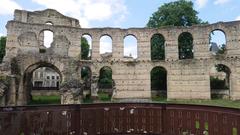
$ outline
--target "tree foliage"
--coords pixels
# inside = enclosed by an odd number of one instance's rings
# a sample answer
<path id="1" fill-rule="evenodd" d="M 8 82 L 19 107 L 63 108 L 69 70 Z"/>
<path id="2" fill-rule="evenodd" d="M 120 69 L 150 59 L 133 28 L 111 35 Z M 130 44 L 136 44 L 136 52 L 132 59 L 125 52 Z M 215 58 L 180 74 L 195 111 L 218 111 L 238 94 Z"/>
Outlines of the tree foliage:
<path id="1" fill-rule="evenodd" d="M 7 38 L 3 36 L 1 37 L 0 38 L 0 62 L 2 62 L 3 58 L 5 55 L 6 39 Z"/>
<path id="2" fill-rule="evenodd" d="M 164 45 L 165 41 L 164 37 L 160 34 L 154 34 L 151 39 L 151 53 L 152 51 L 151 55 L 151 59 L 154 60 L 164 60 L 165 58 L 165 49 Z"/>
<path id="3" fill-rule="evenodd" d="M 88 42 L 86 38 L 84 37 L 82 37 L 81 40 L 81 59 L 86 60 L 92 59 L 89 57 L 89 51 L 90 47 Z"/>
<path id="4" fill-rule="evenodd" d="M 112 88 L 112 82 L 113 84 L 112 79 L 112 72 L 111 68 L 107 67 L 103 67 L 100 71 L 99 81 L 98 85 L 99 83 L 99 88 Z"/>
<path id="5" fill-rule="evenodd" d="M 191 34 L 187 32 L 182 33 L 179 37 L 178 40 L 179 46 L 178 44 L 179 55 L 179 59 L 192 59 L 193 57 L 193 38 Z"/>
<path id="6" fill-rule="evenodd" d="M 162 26 L 166 26 L 170 25 L 177 26 L 192 26 L 193 24 L 197 24 L 206 23 L 208 22 L 204 22 L 197 16 L 198 12 L 197 11 L 193 9 L 193 3 L 192 1 L 182 0 L 178 0 L 178 1 L 167 3 L 158 8 L 158 11 L 154 12 L 150 18 L 148 24 L 147 22 L 147 27 L 154 28 L 158 28 Z"/>

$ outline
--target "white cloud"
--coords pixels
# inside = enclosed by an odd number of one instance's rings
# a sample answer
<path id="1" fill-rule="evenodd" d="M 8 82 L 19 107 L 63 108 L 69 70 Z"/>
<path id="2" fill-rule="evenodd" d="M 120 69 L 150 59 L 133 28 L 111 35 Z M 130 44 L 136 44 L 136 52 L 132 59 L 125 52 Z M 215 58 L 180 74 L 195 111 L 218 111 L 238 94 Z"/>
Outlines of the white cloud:
<path id="1" fill-rule="evenodd" d="M 123 0 L 67 0 L 69 1 L 63 0 L 58 0 L 57 2 L 53 0 L 31 0 L 47 8 L 50 8 L 55 9 L 62 13 L 73 17 L 79 19 L 82 27 L 89 27 L 89 23 L 92 21 L 105 21 L 111 19 L 115 17 L 121 18 L 117 20 L 122 21 L 122 18 L 124 18 L 127 13 L 127 8 Z"/>
<path id="2" fill-rule="evenodd" d="M 195 1 L 198 9 L 205 7 L 206 3 L 207 5 L 208 0 L 197 0 Z"/>
<path id="3" fill-rule="evenodd" d="M 238 17 L 237 16 L 235 20 L 239 20 L 240 22 L 240 14 Z"/>
<path id="4" fill-rule="evenodd" d="M 14 10 L 17 9 L 21 9 L 23 8 L 14 1 L 15 0 L 1 0 L 0 3 L 0 15 L 6 15 L 13 14 Z"/>
<path id="5" fill-rule="evenodd" d="M 216 5 L 221 5 L 226 3 L 230 1 L 231 0 L 215 0 L 214 3 Z"/>

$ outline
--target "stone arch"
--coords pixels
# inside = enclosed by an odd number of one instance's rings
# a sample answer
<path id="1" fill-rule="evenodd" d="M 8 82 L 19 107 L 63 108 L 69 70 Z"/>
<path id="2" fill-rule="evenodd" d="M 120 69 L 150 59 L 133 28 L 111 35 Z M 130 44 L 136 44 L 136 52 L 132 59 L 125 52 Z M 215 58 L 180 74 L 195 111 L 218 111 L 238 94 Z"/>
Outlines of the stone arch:
<path id="1" fill-rule="evenodd" d="M 81 65 L 81 79 L 83 82 L 84 86 L 83 90 L 83 94 L 85 98 L 90 98 L 91 92 L 92 76 L 92 72 L 91 67 L 87 65 L 83 65 L 82 67 Z"/>
<path id="2" fill-rule="evenodd" d="M 123 45 L 124 51 L 123 49 L 124 53 L 123 52 L 124 56 L 124 57 L 129 58 L 127 57 L 134 58 L 138 58 L 138 47 L 139 49 L 138 44 L 138 38 L 133 34 L 126 34 L 125 36 L 124 34 L 123 40 L 124 44 Z M 125 48 L 129 47 L 128 48 L 128 49 Z"/>
<path id="3" fill-rule="evenodd" d="M 227 44 L 227 37 L 225 31 L 221 29 L 213 29 L 209 34 L 209 51 L 211 51 L 213 55 L 219 54 L 223 54 L 225 52 Z M 218 33 L 213 33 L 216 32 Z M 216 34 L 218 35 L 215 35 Z"/>
<path id="4" fill-rule="evenodd" d="M 91 60 L 92 52 L 92 41 L 93 43 L 92 35 L 88 33 L 83 33 L 81 36 L 81 59 L 86 60 Z M 82 53 L 87 50 L 82 49 L 84 48 L 83 47 L 82 41 L 83 41 L 86 40 L 88 45 L 90 45 L 88 47 L 89 51 L 88 52 L 88 56 L 86 56 Z M 86 45 L 85 47 L 87 47 Z"/>
<path id="5" fill-rule="evenodd" d="M 51 21 L 46 21 L 45 24 L 48 25 L 53 25 L 55 24 Z"/>
<path id="6" fill-rule="evenodd" d="M 167 80 L 167 71 L 165 67 L 161 66 L 155 66 L 151 69 L 150 73 L 151 85 L 151 93 L 152 97 L 168 98 L 167 97 L 167 86 L 168 88 L 167 83 L 168 85 Z"/>
<path id="7" fill-rule="evenodd" d="M 192 59 L 194 58 L 193 47 L 193 39 L 194 41 L 192 34 L 188 32 L 185 32 L 181 33 L 178 37 L 178 53 L 179 59 Z"/>
<path id="8" fill-rule="evenodd" d="M 232 86 L 233 77 L 232 76 L 232 69 L 230 65 L 224 62 L 217 62 L 214 64 L 209 64 L 211 65 L 209 69 L 210 87 L 211 98 L 223 98 L 227 99 L 231 98 Z"/>
<path id="9" fill-rule="evenodd" d="M 101 67 L 99 71 L 99 75 L 98 86 L 99 92 L 107 93 L 109 96 L 110 99 L 113 93 L 113 88 L 114 82 L 112 76 L 112 68 L 109 66 L 104 66 L 102 67 Z"/>
<path id="10" fill-rule="evenodd" d="M 112 53 L 113 49 L 113 39 L 111 35 L 107 34 L 102 34 L 99 39 L 99 53 L 102 54 Z M 105 50 L 103 49 L 108 48 Z"/>
<path id="11" fill-rule="evenodd" d="M 42 29 L 39 33 L 38 38 L 39 44 L 40 42 L 40 47 L 49 48 L 50 48 L 52 43 L 54 42 L 54 38 L 55 34 L 53 30 L 51 29 Z M 48 36 L 47 34 L 49 34 L 49 36 L 50 39 L 47 39 L 46 36 Z M 45 45 L 48 40 L 50 40 L 49 44 L 48 42 L 46 47 L 46 45 Z"/>
<path id="12" fill-rule="evenodd" d="M 31 83 L 33 71 L 34 71 L 39 68 L 42 67 L 48 67 L 52 69 L 59 74 L 60 78 L 60 85 L 63 80 L 63 75 L 62 73 L 57 66 L 51 63 L 45 62 L 37 62 L 37 63 L 30 65 L 25 69 L 23 73 L 22 88 L 22 94 L 23 94 L 22 96 L 23 104 L 25 104 L 29 102 L 31 98 L 31 93 L 32 85 Z M 20 92 L 19 94 L 21 94 Z"/>
<path id="13" fill-rule="evenodd" d="M 152 35 L 151 38 L 151 60 L 164 60 L 165 58 L 165 37 L 163 35 L 159 33 L 156 33 Z"/>

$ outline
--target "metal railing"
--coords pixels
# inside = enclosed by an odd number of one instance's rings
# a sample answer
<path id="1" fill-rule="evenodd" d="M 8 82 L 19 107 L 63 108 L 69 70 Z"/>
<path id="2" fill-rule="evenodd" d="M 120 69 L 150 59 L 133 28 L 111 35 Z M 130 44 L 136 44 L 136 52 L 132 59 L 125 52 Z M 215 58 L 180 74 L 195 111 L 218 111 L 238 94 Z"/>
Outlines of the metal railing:
<path id="1" fill-rule="evenodd" d="M 5 107 L 0 108 L 0 134 L 3 135 L 115 135 L 139 135 L 143 134 L 152 135 L 229 135 L 239 135 L 240 131 L 240 110 L 236 109 L 219 107 L 206 106 L 188 105 L 166 104 L 144 103 L 111 103 L 107 104 L 92 104 L 70 105 L 33 106 Z"/>

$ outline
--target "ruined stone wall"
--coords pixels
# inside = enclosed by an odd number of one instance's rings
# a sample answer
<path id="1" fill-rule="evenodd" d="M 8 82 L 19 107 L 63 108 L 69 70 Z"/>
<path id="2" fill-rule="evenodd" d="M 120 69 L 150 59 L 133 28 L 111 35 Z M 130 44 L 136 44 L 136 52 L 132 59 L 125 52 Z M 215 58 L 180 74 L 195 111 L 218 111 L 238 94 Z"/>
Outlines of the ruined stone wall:
<path id="1" fill-rule="evenodd" d="M 13 58 L 24 54 L 25 58 L 21 60 L 19 57 L 19 63 L 21 66 L 21 74 L 22 76 L 28 67 L 40 62 L 50 63 L 58 68 L 63 77 L 63 82 L 67 78 L 80 78 L 80 70 L 82 66 L 87 65 L 91 68 L 92 75 L 98 75 L 101 68 L 108 65 L 112 70 L 112 76 L 116 85 L 116 89 L 113 96 L 114 99 L 149 99 L 151 96 L 151 88 L 150 73 L 153 68 L 157 66 L 164 67 L 167 71 L 167 95 L 169 99 L 210 99 L 210 70 L 216 64 L 223 64 L 229 67 L 231 71 L 230 82 L 230 96 L 234 99 L 240 99 L 240 46 L 240 22 L 224 22 L 208 25 L 198 25 L 190 27 L 165 27 L 157 29 L 141 28 L 119 29 L 121 28 L 80 28 L 77 20 L 62 15 L 54 10 L 47 10 L 35 12 L 31 12 L 15 10 L 15 19 L 6 25 L 8 32 L 7 38 L 6 55 L 3 61 L 8 62 Z M 222 30 L 226 35 L 226 54 L 221 57 L 213 56 L 209 50 L 209 34 L 214 30 Z M 179 60 L 178 51 L 178 36 L 184 32 L 192 33 L 193 41 L 194 59 L 189 59 Z M 165 39 L 165 60 L 155 61 L 151 61 L 151 39 L 153 35 L 158 33 L 162 34 Z M 123 57 L 123 44 L 124 38 L 128 35 L 133 35 L 137 40 L 137 48 L 138 55 L 137 59 L 127 59 Z M 85 61 L 81 60 L 81 37 L 85 34 L 91 35 L 92 41 L 92 59 Z M 102 58 L 99 52 L 100 37 L 104 35 L 109 35 L 112 39 L 112 56 L 108 59 Z M 42 44 L 41 33 L 44 30 L 51 30 L 54 34 L 54 40 L 50 48 L 44 48 L 47 52 L 41 53 Z M 54 25 L 46 25 L 45 22 L 52 22 Z"/>

